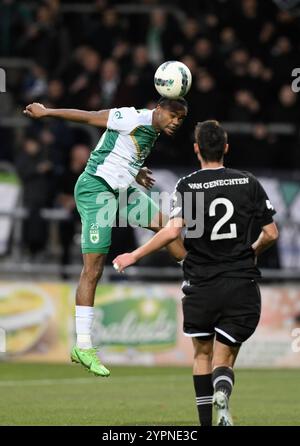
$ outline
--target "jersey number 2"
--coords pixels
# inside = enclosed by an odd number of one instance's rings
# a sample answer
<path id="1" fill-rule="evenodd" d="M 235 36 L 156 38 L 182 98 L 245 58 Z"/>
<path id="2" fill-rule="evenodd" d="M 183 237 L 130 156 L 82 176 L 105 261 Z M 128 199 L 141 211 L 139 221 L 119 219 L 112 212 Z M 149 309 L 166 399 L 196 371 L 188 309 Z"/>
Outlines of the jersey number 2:
<path id="1" fill-rule="evenodd" d="M 232 216 L 234 212 L 234 207 L 231 201 L 225 198 L 215 198 L 211 203 L 209 209 L 209 216 L 213 218 L 216 214 L 216 208 L 220 203 L 226 207 L 226 213 L 213 227 L 210 239 L 213 240 L 231 239 L 237 237 L 237 228 L 235 223 L 230 223 L 230 232 L 223 233 L 219 233 L 219 231 L 223 225 L 229 221 Z"/>

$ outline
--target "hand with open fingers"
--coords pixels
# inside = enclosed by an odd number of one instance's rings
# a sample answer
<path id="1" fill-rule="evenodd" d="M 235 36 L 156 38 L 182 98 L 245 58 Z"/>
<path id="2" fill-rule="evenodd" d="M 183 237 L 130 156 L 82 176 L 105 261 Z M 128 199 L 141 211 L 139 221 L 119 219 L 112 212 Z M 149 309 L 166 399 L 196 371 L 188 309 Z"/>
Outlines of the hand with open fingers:
<path id="1" fill-rule="evenodd" d="M 132 253 L 126 253 L 121 255 L 120 255 L 115 258 L 112 263 L 113 263 L 114 269 L 120 273 L 124 271 L 127 267 L 135 263 L 137 261 Z"/>
<path id="2" fill-rule="evenodd" d="M 27 105 L 24 111 L 23 112 L 26 116 L 37 119 L 40 118 L 41 118 L 47 115 L 47 109 L 43 104 L 39 103 L 34 103 Z"/>
<path id="3" fill-rule="evenodd" d="M 152 188 L 155 182 L 155 179 L 150 175 L 152 175 L 152 171 L 146 167 L 144 167 L 140 169 L 136 177 L 136 182 L 144 187 L 149 190 L 150 189 Z"/>

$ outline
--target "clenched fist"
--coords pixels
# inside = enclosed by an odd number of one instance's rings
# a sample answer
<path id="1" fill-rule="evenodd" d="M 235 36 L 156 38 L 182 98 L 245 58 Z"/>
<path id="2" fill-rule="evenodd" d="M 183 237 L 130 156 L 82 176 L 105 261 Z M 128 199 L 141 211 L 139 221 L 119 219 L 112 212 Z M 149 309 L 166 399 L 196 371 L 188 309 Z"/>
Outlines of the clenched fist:
<path id="1" fill-rule="evenodd" d="M 32 118 L 41 118 L 47 116 L 47 109 L 43 104 L 37 103 L 34 103 L 27 105 L 25 110 L 22 112 L 27 116 L 28 116 Z"/>
<path id="2" fill-rule="evenodd" d="M 124 271 L 124 269 L 131 265 L 133 265 L 137 260 L 134 254 L 132 253 L 126 253 L 116 257 L 113 261 L 113 265 L 114 269 L 120 273 Z"/>

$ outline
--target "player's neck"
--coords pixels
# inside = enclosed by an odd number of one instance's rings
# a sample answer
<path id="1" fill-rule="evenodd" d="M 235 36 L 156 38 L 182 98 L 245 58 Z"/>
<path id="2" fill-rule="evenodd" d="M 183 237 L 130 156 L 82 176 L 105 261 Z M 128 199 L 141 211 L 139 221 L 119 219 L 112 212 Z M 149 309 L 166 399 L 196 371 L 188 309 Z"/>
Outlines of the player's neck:
<path id="1" fill-rule="evenodd" d="M 152 125 L 157 132 L 160 132 L 160 128 L 158 122 L 157 114 L 157 110 L 156 107 L 153 111 L 152 116 Z"/>
<path id="2" fill-rule="evenodd" d="M 223 162 L 204 162 L 202 159 L 201 165 L 201 169 L 216 169 L 224 167 Z"/>

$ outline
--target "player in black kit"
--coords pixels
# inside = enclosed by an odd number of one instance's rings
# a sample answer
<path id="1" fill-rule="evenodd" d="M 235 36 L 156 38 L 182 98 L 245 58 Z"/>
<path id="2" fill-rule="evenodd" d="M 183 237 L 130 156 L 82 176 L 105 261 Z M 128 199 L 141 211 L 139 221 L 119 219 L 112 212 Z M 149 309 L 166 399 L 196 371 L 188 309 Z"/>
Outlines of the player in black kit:
<path id="1" fill-rule="evenodd" d="M 217 409 L 217 425 L 229 426 L 233 424 L 229 411 L 229 400 L 234 382 L 233 367 L 241 344 L 253 334 L 259 321 L 261 305 L 260 294 L 256 279 L 260 277 L 260 273 L 256 266 L 256 259 L 258 255 L 273 244 L 278 237 L 277 227 L 273 220 L 274 210 L 263 188 L 255 177 L 250 173 L 226 168 L 223 164 L 224 155 L 228 152 L 227 134 L 217 121 L 211 120 L 196 124 L 194 149 L 202 168 L 179 180 L 176 186 L 173 208 L 168 225 L 144 245 L 132 252 L 117 257 L 113 262 L 120 272 L 143 257 L 165 246 L 181 234 L 182 227 L 186 228 L 184 243 L 187 253 L 183 265 L 184 274 L 183 293 L 184 334 L 192 339 L 194 347 L 193 377 L 200 423 L 205 426 L 212 425 L 212 404 Z M 251 241 L 251 231 L 254 221 L 260 225 L 261 233 L 256 241 Z"/>

